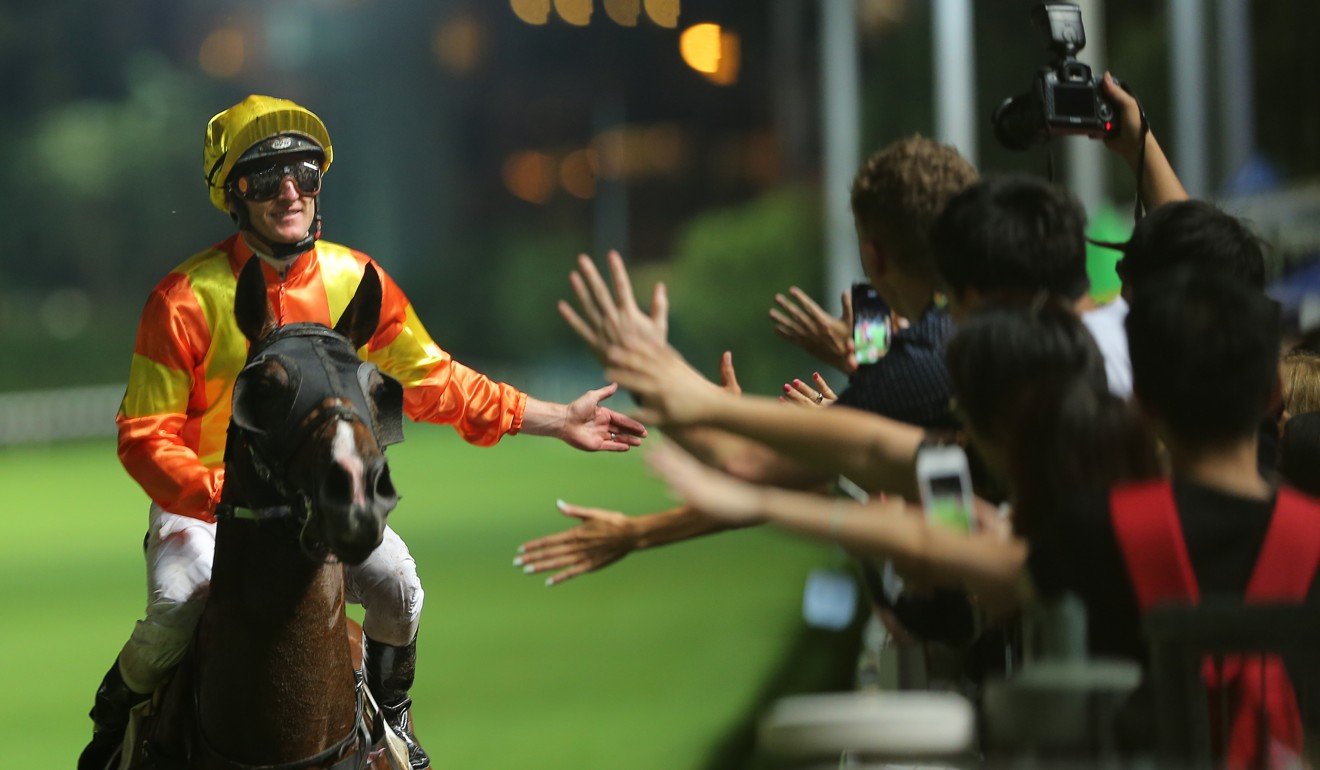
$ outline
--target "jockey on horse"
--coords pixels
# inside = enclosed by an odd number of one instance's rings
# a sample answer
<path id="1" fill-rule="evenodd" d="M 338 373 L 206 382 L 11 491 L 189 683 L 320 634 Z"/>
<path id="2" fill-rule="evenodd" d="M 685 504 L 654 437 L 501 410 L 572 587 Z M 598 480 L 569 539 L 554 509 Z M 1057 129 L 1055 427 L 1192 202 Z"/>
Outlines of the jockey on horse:
<path id="1" fill-rule="evenodd" d="M 432 340 L 403 292 L 367 254 L 320 239 L 319 192 L 333 155 L 328 132 L 318 116 L 291 101 L 254 95 L 211 118 L 204 139 L 204 171 L 212 203 L 236 222 L 238 233 L 182 262 L 149 295 L 140 323 L 126 392 L 118 414 L 119 455 L 126 469 L 152 499 L 145 548 L 148 582 L 147 610 L 101 683 L 91 713 L 95 732 L 79 761 L 79 770 L 103 770 L 120 750 L 130 710 L 163 683 L 187 650 L 207 596 L 215 544 L 215 512 L 224 482 L 224 454 L 234 383 L 247 357 L 247 342 L 232 313 L 238 274 L 251 258 L 259 258 L 277 323 L 316 322 L 332 327 L 354 293 L 365 269 L 374 265 L 381 276 L 383 298 L 378 327 L 358 354 L 404 385 L 404 411 L 414 420 L 450 424 L 470 443 L 486 447 L 513 433 L 554 436 L 583 451 L 626 451 L 646 434 L 641 425 L 600 405 L 616 386 L 589 391 L 568 405 L 540 401 L 456 362 Z M 365 680 L 391 728 L 405 741 L 414 770 L 431 765 L 413 732 L 409 711 L 423 593 L 412 557 L 403 541 L 387 526 L 382 544 L 361 564 L 345 568 L 349 598 L 364 605 Z M 361 468 L 346 467 L 353 484 L 365 483 Z"/>

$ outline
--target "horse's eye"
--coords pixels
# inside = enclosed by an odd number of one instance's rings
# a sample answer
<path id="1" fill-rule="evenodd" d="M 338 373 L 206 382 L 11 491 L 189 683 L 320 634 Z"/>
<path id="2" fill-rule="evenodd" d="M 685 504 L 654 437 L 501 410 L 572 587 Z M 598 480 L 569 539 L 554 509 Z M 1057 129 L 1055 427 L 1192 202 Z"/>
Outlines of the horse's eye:
<path id="1" fill-rule="evenodd" d="M 251 369 L 242 373 L 235 387 L 234 407 L 234 417 L 244 428 L 261 431 L 275 429 L 291 407 L 294 394 L 291 374 L 278 359 L 271 358 Z"/>

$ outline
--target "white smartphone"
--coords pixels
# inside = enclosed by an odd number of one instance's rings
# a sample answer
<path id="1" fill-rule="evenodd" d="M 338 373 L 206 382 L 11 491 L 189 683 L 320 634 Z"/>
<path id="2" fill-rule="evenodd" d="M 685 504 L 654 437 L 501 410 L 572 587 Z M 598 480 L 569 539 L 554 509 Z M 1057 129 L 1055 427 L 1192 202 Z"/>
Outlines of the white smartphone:
<path id="1" fill-rule="evenodd" d="M 976 528 L 973 513 L 973 495 L 968 460 L 965 452 L 959 445 L 922 447 L 917 456 L 916 472 L 924 510 L 929 519 L 941 525 L 961 532 L 973 532 Z"/>

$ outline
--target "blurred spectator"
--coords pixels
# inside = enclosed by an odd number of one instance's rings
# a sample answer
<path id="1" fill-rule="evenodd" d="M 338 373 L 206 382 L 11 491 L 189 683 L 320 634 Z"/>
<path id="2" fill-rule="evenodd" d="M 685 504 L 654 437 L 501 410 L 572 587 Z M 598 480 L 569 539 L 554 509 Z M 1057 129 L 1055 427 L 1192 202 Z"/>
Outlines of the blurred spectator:
<path id="1" fill-rule="evenodd" d="M 1313 411 L 1295 415 L 1284 426 L 1280 443 L 1279 471 L 1284 482 L 1314 497 L 1320 498 L 1320 412 Z"/>
<path id="2" fill-rule="evenodd" d="M 776 295 L 777 308 L 770 311 L 777 333 L 833 367 L 851 375 L 848 388 L 840 395 L 839 403 L 912 424 L 930 427 L 957 427 L 947 408 L 950 388 L 942 357 L 945 342 L 954 327 L 947 311 L 934 301 L 940 278 L 930 244 L 930 228 L 949 199 L 977 181 L 977 172 L 954 148 L 915 134 L 891 144 L 869 157 L 853 180 L 851 203 L 859 241 L 860 264 L 870 284 L 896 315 L 910 322 L 895 331 L 886 354 L 879 361 L 858 367 L 852 345 L 851 294 L 844 294 L 844 316 L 833 319 L 796 286 L 789 291 L 792 298 Z"/>
<path id="3" fill-rule="evenodd" d="M 960 329 L 949 346 L 948 361 L 966 431 L 979 453 L 1009 487 L 1015 534 L 1031 539 L 1037 519 L 1048 516 L 1081 490 L 1102 491 L 1117 480 L 1158 475 L 1153 443 L 1133 411 L 1108 389 L 1103 357 L 1091 336 L 1064 299 L 1042 295 L 1030 305 L 994 304 L 981 308 Z"/>
<path id="4" fill-rule="evenodd" d="M 1285 422 L 1289 416 L 1312 412 L 1320 412 L 1320 354 L 1295 348 L 1282 358 L 1281 369 L 1281 383 Z"/>
<path id="5" fill-rule="evenodd" d="M 1147 568 L 1184 562 L 1188 596 L 1171 586 L 1164 598 L 1196 602 L 1196 596 L 1220 595 L 1240 600 L 1261 568 L 1257 563 L 1268 534 L 1280 520 L 1305 527 L 1320 526 L 1320 505 L 1284 488 L 1276 491 L 1257 469 L 1258 422 L 1271 409 L 1278 377 L 1276 358 L 1280 337 L 1277 307 L 1250 285 L 1224 271 L 1183 267 L 1166 273 L 1137 289 L 1128 321 L 1137 402 L 1168 450 L 1173 479 L 1150 484 L 1115 488 L 1110 497 L 1083 498 L 1046 520 L 1051 526 L 1034 539 L 1030 564 L 1039 589 L 1049 593 L 1070 589 L 1081 597 L 1089 611 L 1092 653 L 1145 658 L 1139 619 L 1153 600 Z M 1150 715 L 1134 711 L 1129 724 L 1134 742 L 1149 742 Z M 1320 601 L 1313 570 L 1307 574 L 1309 602 Z M 1315 567 L 1302 556 L 1296 565 L 1303 570 Z M 1289 548 L 1308 539 L 1285 537 Z M 1136 533 L 1132 522 L 1145 522 Z"/>
<path id="6" fill-rule="evenodd" d="M 1185 200 L 1156 207 L 1136 224 L 1117 269 L 1124 283 L 1124 293 L 1127 297 L 1158 273 L 1180 265 L 1190 265 L 1225 270 L 1259 292 L 1264 290 L 1264 259 L 1261 241 L 1239 220 L 1202 200 Z"/>
<path id="7" fill-rule="evenodd" d="M 1012 176 L 985 180 L 951 199 L 932 229 L 932 245 L 955 320 L 963 318 L 990 298 L 1027 301 L 1043 291 L 1066 298 L 1083 319 L 1104 356 L 1109 387 L 1115 394 L 1126 397 L 1131 391 L 1131 373 L 1126 337 L 1121 324 L 1127 308 L 1120 300 L 1098 309 L 1089 299 L 1086 268 L 1085 215 L 1078 201 L 1063 189 L 1032 177 Z"/>

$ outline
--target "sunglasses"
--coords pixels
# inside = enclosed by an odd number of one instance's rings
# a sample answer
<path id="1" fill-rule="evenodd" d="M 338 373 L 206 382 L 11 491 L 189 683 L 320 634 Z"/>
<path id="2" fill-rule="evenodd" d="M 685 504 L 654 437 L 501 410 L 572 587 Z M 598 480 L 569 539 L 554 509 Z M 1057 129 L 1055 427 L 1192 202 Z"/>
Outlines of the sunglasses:
<path id="1" fill-rule="evenodd" d="M 236 177 L 231 183 L 231 189 L 239 197 L 248 201 L 266 201 L 278 197 L 284 178 L 291 178 L 302 195 L 313 196 L 319 194 L 321 186 L 322 171 L 318 162 L 314 160 L 301 160 L 285 164 L 279 164 L 250 171 Z"/>

